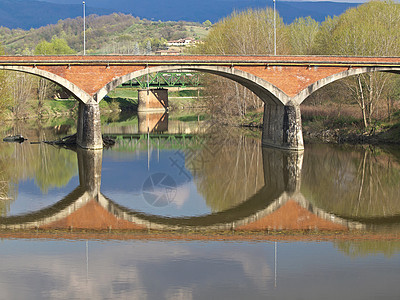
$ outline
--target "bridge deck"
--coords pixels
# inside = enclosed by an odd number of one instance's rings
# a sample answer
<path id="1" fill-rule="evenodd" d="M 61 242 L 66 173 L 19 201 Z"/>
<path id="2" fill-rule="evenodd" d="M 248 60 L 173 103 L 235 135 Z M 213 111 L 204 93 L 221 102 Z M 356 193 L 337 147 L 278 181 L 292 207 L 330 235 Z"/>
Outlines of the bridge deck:
<path id="1" fill-rule="evenodd" d="M 216 65 L 264 65 L 299 66 L 306 65 L 315 66 L 319 65 L 324 66 L 398 66 L 400 63 L 400 57 L 363 57 L 341 56 L 261 56 L 253 55 L 249 56 L 231 55 L 222 56 L 214 55 L 186 55 L 170 57 L 171 56 L 153 56 L 155 55 L 143 56 L 113 55 L 99 55 L 81 56 L 71 55 L 59 56 L 0 56 L 0 65 L 83 65 L 91 64 L 100 65 L 160 65 L 167 64 L 188 65 L 186 64 L 195 65 L 207 64 Z"/>

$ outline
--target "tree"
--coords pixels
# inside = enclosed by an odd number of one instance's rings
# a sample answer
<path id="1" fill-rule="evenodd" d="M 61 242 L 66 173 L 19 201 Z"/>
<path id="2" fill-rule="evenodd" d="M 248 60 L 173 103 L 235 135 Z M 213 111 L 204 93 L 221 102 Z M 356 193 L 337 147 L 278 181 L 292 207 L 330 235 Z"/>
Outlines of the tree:
<path id="1" fill-rule="evenodd" d="M 4 114 L 11 105 L 12 101 L 11 92 L 8 85 L 8 77 L 6 71 L 0 71 L 0 117 Z M 0 55 L 4 55 L 5 53 L 4 49 L 0 43 Z"/>
<path id="2" fill-rule="evenodd" d="M 255 10 L 251 9 L 241 12 L 234 12 L 228 17 L 213 25 L 208 35 L 205 39 L 204 43 L 198 45 L 193 51 L 198 54 L 245 55 L 262 55 L 274 53 L 274 11 L 270 8 L 260 10 Z M 235 82 L 219 77 L 214 76 L 204 80 L 208 83 L 206 93 L 208 96 L 206 102 L 208 109 L 213 112 L 213 116 L 215 116 L 224 123 L 228 123 L 232 121 L 232 116 L 239 116 L 243 118 L 248 110 L 259 109 L 263 104 L 259 98 L 247 89 Z M 290 46 L 288 40 L 288 31 L 282 20 L 278 14 L 277 19 L 277 54 L 286 54 L 290 53 Z"/>
<path id="3" fill-rule="evenodd" d="M 323 54 L 371 56 L 388 56 L 400 53 L 400 44 L 399 40 L 400 34 L 399 30 L 400 26 L 400 8 L 398 4 L 390 0 L 385 1 L 372 1 L 348 10 L 343 14 L 337 18 L 333 19 L 329 18 L 322 24 L 324 38 L 319 40 L 319 52 Z"/>
<path id="4" fill-rule="evenodd" d="M 262 10 L 255 10 L 251 9 L 241 12 L 234 11 L 230 16 L 215 24 L 211 29 L 203 44 L 198 47 L 198 53 L 209 54 L 232 54 L 236 55 L 261 54 L 274 54 L 274 11 L 270 8 Z M 282 20 L 278 14 L 276 23 L 277 33 L 277 54 L 288 54 L 290 50 L 288 39 L 287 29 Z"/>
<path id="5" fill-rule="evenodd" d="M 341 251 L 345 254 L 353 258 L 366 257 L 372 255 L 383 254 L 387 258 L 393 257 L 399 253 L 400 249 L 400 242 L 396 240 L 391 241 L 383 240 L 338 240 L 333 243 L 337 249 Z"/>
<path id="6" fill-rule="evenodd" d="M 393 1 L 372 1 L 354 8 L 348 10 L 338 18 L 333 19 L 329 18 L 321 24 L 321 29 L 316 39 L 317 43 L 317 48 L 318 54 L 363 56 L 396 56 L 400 55 L 400 6 Z M 363 118 L 363 124 L 365 128 L 370 125 L 378 103 L 387 94 L 386 87 L 391 80 L 393 75 L 380 73 L 369 73 L 355 76 L 352 78 L 344 81 L 352 92 L 361 110 Z"/>
<path id="7" fill-rule="evenodd" d="M 58 39 L 55 35 L 50 42 L 43 40 L 36 46 L 35 51 L 35 55 L 48 55 L 69 54 L 73 54 L 77 52 L 69 47 L 65 39 L 59 38 Z M 40 77 L 37 83 L 38 99 L 37 112 L 40 114 L 43 108 L 43 102 L 46 97 L 48 97 L 49 93 L 54 93 L 55 85 L 46 79 Z"/>
<path id="8" fill-rule="evenodd" d="M 35 48 L 34 54 L 37 55 L 57 55 L 74 54 L 77 52 L 76 51 L 69 47 L 68 44 L 65 39 L 59 38 L 58 39 L 55 35 L 51 40 L 51 42 L 47 42 L 46 40 L 42 40 Z"/>
<path id="9" fill-rule="evenodd" d="M 209 20 L 204 21 L 202 24 L 204 27 L 208 27 L 208 28 L 212 26 L 212 22 Z"/>
<path id="10" fill-rule="evenodd" d="M 152 50 L 152 48 L 151 41 L 149 40 L 147 40 L 146 47 L 146 53 L 147 55 L 151 54 Z"/>
<path id="11" fill-rule="evenodd" d="M 36 47 L 34 53 L 36 55 L 50 55 L 55 54 L 54 48 L 52 44 L 44 40 L 42 40 Z"/>
<path id="12" fill-rule="evenodd" d="M 138 42 L 136 42 L 134 43 L 133 54 L 135 55 L 139 55 L 140 53 L 140 48 Z"/>
<path id="13" fill-rule="evenodd" d="M 33 89 L 34 81 L 34 76 L 18 72 L 14 72 L 10 74 L 8 79 L 10 83 L 11 91 L 12 98 L 14 102 L 13 107 L 13 112 L 16 118 L 18 119 L 27 117 L 26 108 L 27 110 L 27 100 L 31 97 Z"/>
<path id="14" fill-rule="evenodd" d="M 317 35 L 319 31 L 319 23 L 310 17 L 305 18 L 299 18 L 294 21 L 289 27 L 290 37 L 290 42 L 292 49 L 292 53 L 295 54 L 308 55 L 313 54 L 315 46 L 315 42 Z"/>
<path id="15" fill-rule="evenodd" d="M 52 45 L 53 45 L 55 54 L 75 54 L 76 52 L 76 51 L 69 47 L 67 42 L 65 39 L 61 38 L 53 37 L 51 41 Z"/>

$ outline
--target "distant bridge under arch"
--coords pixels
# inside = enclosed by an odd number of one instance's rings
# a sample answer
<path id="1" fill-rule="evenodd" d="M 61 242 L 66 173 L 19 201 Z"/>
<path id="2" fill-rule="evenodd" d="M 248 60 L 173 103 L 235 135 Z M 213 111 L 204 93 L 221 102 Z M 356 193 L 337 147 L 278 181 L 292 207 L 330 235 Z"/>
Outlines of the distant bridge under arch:
<path id="1" fill-rule="evenodd" d="M 102 148 L 99 103 L 108 93 L 123 83 L 149 73 L 181 70 L 196 71 L 218 75 L 236 81 L 253 92 L 265 103 L 262 140 L 263 145 L 292 150 L 304 150 L 302 131 L 300 105 L 309 95 L 327 84 L 346 77 L 369 72 L 385 72 L 400 73 L 400 57 L 349 57 L 327 56 L 177 56 L 171 57 L 161 56 L 0 56 L 0 69 L 17 71 L 33 74 L 55 82 L 71 92 L 80 101 L 78 123 L 78 143 L 82 148 L 95 149 Z"/>

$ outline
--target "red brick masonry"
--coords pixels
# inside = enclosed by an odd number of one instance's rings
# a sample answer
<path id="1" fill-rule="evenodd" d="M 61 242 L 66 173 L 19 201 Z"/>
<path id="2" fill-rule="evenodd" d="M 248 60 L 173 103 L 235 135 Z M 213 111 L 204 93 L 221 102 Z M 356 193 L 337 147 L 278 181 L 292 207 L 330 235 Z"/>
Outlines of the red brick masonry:
<path id="1" fill-rule="evenodd" d="M 108 83 L 117 78 L 136 71 L 157 66 L 169 66 L 173 67 L 180 66 L 221 66 L 238 69 L 252 74 L 269 82 L 285 92 L 288 96 L 293 97 L 311 84 L 331 75 L 345 71 L 350 68 L 371 67 L 389 67 L 400 71 L 400 57 L 347 57 L 325 56 L 207 56 L 203 55 L 197 56 L 175 56 L 171 57 L 165 56 L 111 56 L 0 56 L 0 66 L 26 66 L 51 72 L 66 79 L 93 96 L 97 92 Z"/>

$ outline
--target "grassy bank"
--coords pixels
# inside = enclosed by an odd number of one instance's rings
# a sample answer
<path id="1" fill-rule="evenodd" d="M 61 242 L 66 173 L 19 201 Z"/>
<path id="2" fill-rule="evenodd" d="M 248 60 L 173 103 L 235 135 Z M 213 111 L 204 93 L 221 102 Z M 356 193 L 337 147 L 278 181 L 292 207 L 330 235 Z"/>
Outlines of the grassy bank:
<path id="1" fill-rule="evenodd" d="M 11 120 L 43 119 L 44 119 L 62 116 L 70 116 L 75 115 L 78 109 L 78 102 L 75 100 L 44 100 L 39 107 L 38 102 L 35 98 L 35 100 L 29 100 L 18 108 L 14 107 L 10 108 L 2 114 L 1 119 L 6 121 Z"/>
<path id="2" fill-rule="evenodd" d="M 173 112 L 173 113 L 169 115 L 169 120 L 176 120 L 184 122 L 203 121 L 207 119 L 208 117 L 206 113 L 205 112 L 197 111 L 189 112 L 191 111 L 186 111 L 179 113 L 177 112 Z"/>
<path id="3" fill-rule="evenodd" d="M 201 98 L 203 94 L 201 90 L 180 88 L 171 88 L 168 92 L 169 105 L 171 110 L 187 109 L 192 108 L 202 107 L 203 103 L 201 102 Z M 116 109 L 115 104 L 119 103 L 121 111 L 130 110 L 137 110 L 138 88 L 122 87 L 124 88 L 118 88 L 110 92 L 105 99 L 108 104 L 111 105 L 111 109 Z M 104 110 L 108 109 L 104 106 Z"/>
<path id="4" fill-rule="evenodd" d="M 79 106 L 79 102 L 72 98 L 63 100 L 49 99 L 43 101 L 40 105 L 37 99 L 31 99 L 22 104 L 18 107 L 12 107 L 2 115 L 3 120 L 50 118 L 60 116 L 68 116 L 75 117 Z M 117 113 L 124 112 L 133 112 L 137 111 L 138 105 L 138 88 L 133 88 L 125 87 L 123 88 L 118 88 L 110 92 L 99 104 L 102 116 L 114 118 Z M 192 88 L 174 88 L 168 91 L 170 110 L 184 110 L 193 108 L 202 107 L 203 104 L 201 100 L 202 92 Z"/>
<path id="5" fill-rule="evenodd" d="M 3 118 L 7 120 L 19 119 L 44 118 L 49 118 L 57 116 L 76 116 L 79 104 L 76 100 L 71 98 L 60 100 L 48 99 L 42 102 L 40 106 L 36 99 L 29 100 L 18 109 L 14 107 L 5 113 Z M 121 112 L 128 112 L 137 111 L 138 103 L 138 92 L 137 88 L 117 88 L 108 94 L 99 104 L 102 116 L 114 115 Z M 197 90 L 192 90 L 178 89 L 169 92 L 170 105 L 172 109 L 182 109 L 199 106 L 200 104 L 197 98 L 198 94 Z"/>

